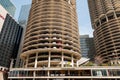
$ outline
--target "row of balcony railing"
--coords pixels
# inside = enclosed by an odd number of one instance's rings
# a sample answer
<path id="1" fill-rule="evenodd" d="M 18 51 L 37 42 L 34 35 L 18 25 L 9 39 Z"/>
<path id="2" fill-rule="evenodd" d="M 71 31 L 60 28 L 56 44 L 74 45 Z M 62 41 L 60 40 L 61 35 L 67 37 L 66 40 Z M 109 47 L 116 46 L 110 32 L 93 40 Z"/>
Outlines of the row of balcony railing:
<path id="1" fill-rule="evenodd" d="M 105 14 L 104 16 L 99 19 L 101 20 L 96 21 L 96 24 L 95 25 L 97 30 L 97 26 L 98 28 L 101 24 L 105 25 L 103 24 L 109 21 L 111 21 L 115 19 L 120 17 L 120 13 L 118 12 L 117 11 L 114 15 L 114 12 L 109 13 L 111 14 L 107 14 L 107 17 Z"/>
<path id="2" fill-rule="evenodd" d="M 9 76 L 10 77 L 42 77 L 40 76 L 49 77 L 47 76 L 52 77 L 59 77 L 72 76 L 81 77 L 79 76 L 84 77 L 82 76 L 91 77 L 120 77 L 120 69 L 112 69 L 114 70 L 110 69 L 100 69 L 96 70 L 98 69 L 92 70 L 52 70 L 48 71 L 43 68 L 43 69 L 36 71 L 22 70 L 18 70 L 10 71 Z"/>

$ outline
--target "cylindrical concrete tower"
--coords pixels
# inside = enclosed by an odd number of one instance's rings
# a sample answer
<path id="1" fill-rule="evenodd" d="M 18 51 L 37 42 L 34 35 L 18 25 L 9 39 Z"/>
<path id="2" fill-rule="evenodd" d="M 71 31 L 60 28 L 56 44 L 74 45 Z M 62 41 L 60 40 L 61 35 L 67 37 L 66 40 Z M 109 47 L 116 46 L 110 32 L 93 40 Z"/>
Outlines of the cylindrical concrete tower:
<path id="1" fill-rule="evenodd" d="M 76 12 L 76 0 L 32 0 L 32 6 L 30 12 L 28 23 L 25 36 L 23 51 L 22 55 L 21 53 L 21 58 L 23 59 L 24 63 L 24 67 L 28 68 L 31 67 L 35 68 L 42 67 L 64 67 L 66 66 L 75 67 L 76 65 L 77 60 L 79 60 L 81 56 L 80 53 L 80 46 L 79 39 L 78 26 Z"/>
<path id="2" fill-rule="evenodd" d="M 110 62 L 112 64 L 120 64 L 120 60 L 119 62 L 120 56 L 120 0 L 88 0 L 88 1 L 90 12 L 92 24 L 92 26 L 94 29 L 94 38 L 96 46 L 96 59 L 101 63 L 106 63 Z"/>

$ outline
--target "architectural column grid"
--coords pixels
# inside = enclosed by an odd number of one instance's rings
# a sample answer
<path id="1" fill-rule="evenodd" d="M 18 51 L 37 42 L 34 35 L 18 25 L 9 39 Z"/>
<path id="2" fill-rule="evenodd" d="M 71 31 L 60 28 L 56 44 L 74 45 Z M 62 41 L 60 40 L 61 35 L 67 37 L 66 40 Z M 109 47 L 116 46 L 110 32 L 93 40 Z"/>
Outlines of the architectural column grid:
<path id="1" fill-rule="evenodd" d="M 35 60 L 35 66 L 33 67 L 37 68 L 38 57 L 38 53 L 36 53 Z"/>
<path id="2" fill-rule="evenodd" d="M 109 61 L 115 58 L 113 54 L 111 53 L 115 50 L 119 50 L 120 49 L 118 45 L 120 44 L 118 40 L 120 34 L 119 31 L 119 27 L 117 26 L 120 26 L 119 21 L 120 23 L 120 20 L 118 19 L 120 16 L 119 17 L 120 10 L 119 3 L 120 1 L 118 0 L 92 0 L 94 1 L 88 0 L 88 1 L 90 12 L 91 17 L 92 25 L 96 24 L 96 28 L 94 25 L 93 27 L 95 31 L 94 32 L 95 38 L 94 36 L 95 40 L 96 50 L 97 56 L 95 57 L 100 56 L 102 60 L 102 63 L 109 63 L 112 61 Z M 101 20 L 98 22 L 96 21 Z M 103 13 L 102 13 L 103 11 L 105 12 Z M 95 12 L 97 11 L 98 13 Z M 118 52 L 117 55 L 119 54 Z M 112 59 L 110 58 L 113 57 Z M 107 10 L 105 11 L 103 10 Z"/>

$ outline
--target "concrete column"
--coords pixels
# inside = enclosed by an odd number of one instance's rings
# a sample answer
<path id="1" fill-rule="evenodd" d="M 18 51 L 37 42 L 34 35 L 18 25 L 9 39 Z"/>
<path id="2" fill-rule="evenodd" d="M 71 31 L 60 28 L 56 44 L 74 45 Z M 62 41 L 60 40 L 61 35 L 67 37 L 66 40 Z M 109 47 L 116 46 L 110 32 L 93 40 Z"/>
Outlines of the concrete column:
<path id="1" fill-rule="evenodd" d="M 63 65 L 64 61 L 64 54 L 62 52 L 62 60 L 61 67 L 64 67 L 64 63 Z"/>
<path id="2" fill-rule="evenodd" d="M 22 66 L 23 64 L 23 69 L 25 66 L 25 62 L 24 60 Z"/>
<path id="3" fill-rule="evenodd" d="M 28 66 L 28 64 L 29 56 L 27 56 L 25 67 L 26 69 Z"/>
<path id="4" fill-rule="evenodd" d="M 47 74 L 48 74 L 49 77 L 50 75 L 50 71 L 49 70 Z"/>
<path id="5" fill-rule="evenodd" d="M 37 65 L 38 53 L 36 53 L 35 62 L 35 63 L 34 67 L 37 68 Z"/>
<path id="6" fill-rule="evenodd" d="M 0 72 L 0 80 L 4 80 L 3 73 L 4 72 Z"/>
<path id="7" fill-rule="evenodd" d="M 109 75 L 109 73 L 107 68 L 106 71 L 108 77 Z"/>
<path id="8" fill-rule="evenodd" d="M 71 59 L 72 65 L 73 68 L 74 66 L 74 62 L 73 53 L 71 57 L 72 61 Z"/>
<path id="9" fill-rule="evenodd" d="M 100 26 L 101 24 L 101 20 L 99 20 Z"/>
<path id="10" fill-rule="evenodd" d="M 93 73 L 91 68 L 91 76 L 93 76 Z"/>
<path id="11" fill-rule="evenodd" d="M 108 18 L 107 15 L 105 15 L 106 19 L 107 23 L 108 22 Z"/>
<path id="12" fill-rule="evenodd" d="M 70 70 L 68 70 L 68 74 L 70 77 Z"/>
<path id="13" fill-rule="evenodd" d="M 33 74 L 33 80 L 35 80 L 36 75 L 36 71 L 34 71 Z"/>
<path id="14" fill-rule="evenodd" d="M 36 71 L 34 71 L 33 74 L 34 77 L 36 77 Z"/>
<path id="15" fill-rule="evenodd" d="M 50 51 L 49 53 L 48 60 L 48 67 L 50 67 L 51 55 Z"/>
<path id="16" fill-rule="evenodd" d="M 117 16 L 115 11 L 114 10 L 114 16 L 116 20 L 117 18 Z"/>
<path id="17" fill-rule="evenodd" d="M 93 77 L 93 73 L 91 68 L 90 73 L 91 71 L 91 77 Z M 93 80 L 92 78 L 91 80 Z"/>
<path id="18" fill-rule="evenodd" d="M 91 71 L 91 78 L 93 75 L 92 69 L 91 68 L 90 73 Z M 93 80 L 92 77 L 91 80 Z"/>
<path id="19" fill-rule="evenodd" d="M 77 67 L 79 67 L 78 62 L 78 60 L 76 64 L 77 64 Z"/>
<path id="20" fill-rule="evenodd" d="M 14 63 L 14 59 L 11 59 L 10 68 L 10 69 L 13 68 L 13 63 L 14 65 L 13 61 Z"/>

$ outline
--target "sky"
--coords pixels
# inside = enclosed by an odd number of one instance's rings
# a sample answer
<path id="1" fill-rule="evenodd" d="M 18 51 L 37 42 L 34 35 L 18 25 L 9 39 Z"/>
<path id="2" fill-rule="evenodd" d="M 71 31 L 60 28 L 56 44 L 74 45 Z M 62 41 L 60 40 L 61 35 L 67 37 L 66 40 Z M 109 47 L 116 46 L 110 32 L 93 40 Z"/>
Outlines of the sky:
<path id="1" fill-rule="evenodd" d="M 77 5 L 76 8 L 77 6 L 77 11 L 78 21 L 79 31 L 80 35 L 84 35 L 89 34 L 90 37 L 93 37 L 93 30 L 91 26 L 91 21 L 90 20 L 88 7 L 87 0 L 76 0 Z M 31 2 L 31 0 L 11 0 L 16 7 L 15 19 L 17 20 L 18 19 L 20 10 L 22 5 L 30 4 Z"/>

